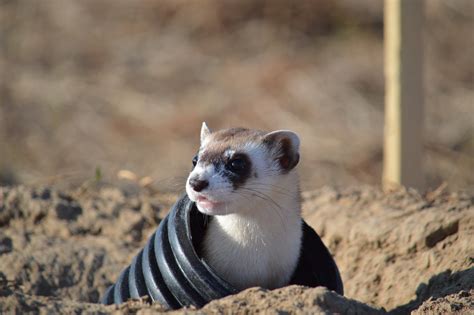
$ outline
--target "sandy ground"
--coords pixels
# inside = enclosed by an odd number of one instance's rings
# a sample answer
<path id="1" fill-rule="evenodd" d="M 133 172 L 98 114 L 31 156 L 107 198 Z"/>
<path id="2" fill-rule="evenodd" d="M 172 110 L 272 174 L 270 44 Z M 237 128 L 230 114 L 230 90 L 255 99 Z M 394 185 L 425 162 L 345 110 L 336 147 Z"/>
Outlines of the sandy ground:
<path id="1" fill-rule="evenodd" d="M 271 291 L 253 288 L 236 295 L 209 303 L 199 313 L 242 313 L 262 311 L 273 313 L 289 312 L 297 313 L 333 312 L 367 314 L 388 311 L 395 313 L 424 312 L 474 312 L 474 196 L 463 192 L 451 193 L 437 191 L 424 197 L 412 191 L 400 190 L 386 193 L 369 186 L 340 190 L 328 187 L 304 193 L 304 217 L 322 236 L 334 255 L 340 268 L 345 285 L 345 298 L 323 288 L 312 289 L 294 286 Z M 64 191 L 49 188 L 7 187 L 0 188 L 0 312 L 11 313 L 42 312 L 81 313 L 147 312 L 164 310 L 158 305 L 149 306 L 145 301 L 133 301 L 117 307 L 94 304 L 146 241 L 176 197 L 140 190 L 132 193 L 90 182 L 75 190 Z"/>

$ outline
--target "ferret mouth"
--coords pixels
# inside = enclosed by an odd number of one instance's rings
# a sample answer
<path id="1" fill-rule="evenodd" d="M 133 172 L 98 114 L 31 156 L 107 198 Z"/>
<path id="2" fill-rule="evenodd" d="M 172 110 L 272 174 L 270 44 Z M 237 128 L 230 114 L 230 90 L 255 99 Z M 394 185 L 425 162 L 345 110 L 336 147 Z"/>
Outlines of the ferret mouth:
<path id="1" fill-rule="evenodd" d="M 224 204 L 223 202 L 220 202 L 209 199 L 209 198 L 202 195 L 198 195 L 196 198 L 196 202 L 200 207 L 211 211 L 217 207 L 218 207 Z"/>

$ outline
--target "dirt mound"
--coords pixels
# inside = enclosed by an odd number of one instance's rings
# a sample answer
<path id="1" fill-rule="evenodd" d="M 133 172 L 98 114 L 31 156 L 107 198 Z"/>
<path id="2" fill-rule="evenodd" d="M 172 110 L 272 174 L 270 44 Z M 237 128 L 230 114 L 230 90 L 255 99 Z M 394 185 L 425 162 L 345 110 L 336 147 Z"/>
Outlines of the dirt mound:
<path id="1" fill-rule="evenodd" d="M 462 193 L 441 194 L 424 197 L 413 191 L 402 190 L 386 193 L 376 189 L 367 187 L 341 191 L 328 188 L 304 194 L 305 215 L 308 221 L 322 236 L 334 255 L 341 269 L 343 279 L 346 285 L 345 295 L 373 304 L 400 311 L 412 310 L 431 297 L 438 297 L 474 288 L 474 245 L 472 241 L 474 234 L 474 210 L 472 196 Z"/>
<path id="2" fill-rule="evenodd" d="M 208 313 L 261 311 L 313 313 L 317 312 L 366 313 L 383 312 L 382 308 L 402 313 L 414 310 L 423 311 L 462 311 L 473 310 L 474 276 L 474 246 L 472 242 L 474 230 L 474 197 L 466 193 L 440 193 L 425 197 L 410 191 L 401 190 L 388 193 L 369 187 L 343 190 L 325 188 L 304 194 L 304 209 L 307 220 L 321 234 L 335 256 L 345 282 L 346 298 L 322 288 L 312 289 L 294 286 L 272 291 L 253 288 L 236 295 L 209 303 L 203 310 Z M 142 301 L 132 301 L 117 307 L 94 304 L 146 241 L 176 197 L 139 190 L 122 191 L 115 188 L 101 187 L 93 184 L 65 193 L 51 188 L 0 187 L 0 312 L 29 312 L 94 313 L 137 312 L 141 314 L 164 310 L 158 305 L 149 305 Z"/>
<path id="3" fill-rule="evenodd" d="M 474 307 L 474 302 L 473 298 L 474 294 L 474 290 L 468 291 L 460 291 L 459 293 L 448 295 L 448 296 L 436 299 L 429 299 L 420 306 L 413 314 L 424 314 L 428 313 L 435 314 L 444 314 L 448 313 L 455 314 L 466 314 L 473 311 Z"/>

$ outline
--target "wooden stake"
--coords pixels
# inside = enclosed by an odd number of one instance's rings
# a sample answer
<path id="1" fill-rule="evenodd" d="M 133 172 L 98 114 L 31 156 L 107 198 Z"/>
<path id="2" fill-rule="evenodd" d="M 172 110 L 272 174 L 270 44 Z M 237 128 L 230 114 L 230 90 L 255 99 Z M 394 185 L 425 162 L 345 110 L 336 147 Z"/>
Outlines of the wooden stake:
<path id="1" fill-rule="evenodd" d="M 385 111 L 383 184 L 386 189 L 394 185 L 401 185 L 423 190 L 424 184 L 422 166 L 422 151 L 423 105 L 422 62 L 422 44 L 423 4 L 422 0 L 385 0 L 384 15 L 385 26 L 384 30 L 385 56 Z"/>

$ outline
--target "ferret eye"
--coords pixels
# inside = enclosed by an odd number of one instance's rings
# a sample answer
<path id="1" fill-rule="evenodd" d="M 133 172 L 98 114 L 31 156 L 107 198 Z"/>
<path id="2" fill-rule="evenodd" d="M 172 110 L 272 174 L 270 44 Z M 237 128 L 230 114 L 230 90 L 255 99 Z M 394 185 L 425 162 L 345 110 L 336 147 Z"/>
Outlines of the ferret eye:
<path id="1" fill-rule="evenodd" d="M 245 170 L 247 166 L 247 162 L 242 158 L 235 158 L 231 160 L 230 160 L 228 164 L 227 163 L 227 168 L 231 171 L 235 173 L 239 173 Z"/>
<path id="2" fill-rule="evenodd" d="M 197 166 L 196 165 L 198 161 L 198 155 L 197 155 L 193 157 L 192 162 L 193 166 Z"/>

